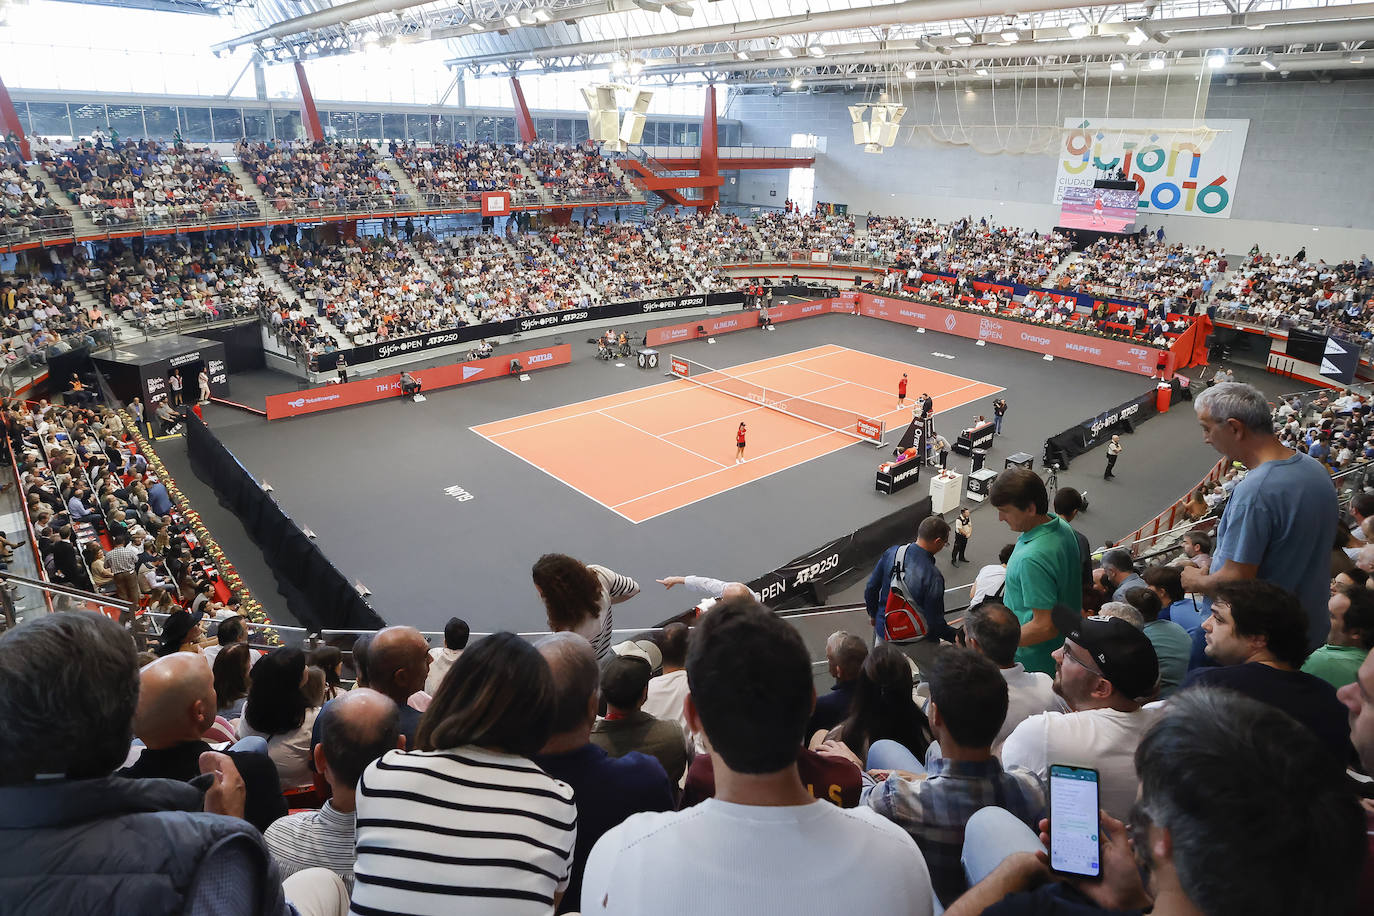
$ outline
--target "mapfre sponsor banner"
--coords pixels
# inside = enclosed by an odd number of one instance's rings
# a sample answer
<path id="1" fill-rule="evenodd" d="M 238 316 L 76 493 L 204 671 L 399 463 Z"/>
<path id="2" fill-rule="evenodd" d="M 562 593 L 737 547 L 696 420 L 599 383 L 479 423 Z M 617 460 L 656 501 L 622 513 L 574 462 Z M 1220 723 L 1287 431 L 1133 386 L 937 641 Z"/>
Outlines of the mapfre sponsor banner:
<path id="1" fill-rule="evenodd" d="M 269 420 L 287 418 L 395 397 L 400 395 L 400 373 L 392 375 L 324 386 L 308 390 L 267 396 L 266 411 Z M 411 373 L 421 384 L 425 392 L 511 374 L 511 360 L 519 361 L 521 372 L 568 364 L 571 359 L 571 346 L 558 345 L 433 368 L 416 370 Z"/>
<path id="2" fill-rule="evenodd" d="M 1140 192 L 1139 211 L 1229 219 L 1235 199 L 1249 123 L 1247 119 L 1210 120 L 1202 127 L 1186 119 L 1065 118 L 1063 140 L 1058 153 L 1053 201 L 1061 204 L 1067 186 L 1092 186 L 1100 173 L 1121 170 Z"/>
<path id="3" fill-rule="evenodd" d="M 856 297 L 860 314 L 909 325 L 1090 364 L 1150 376 L 1156 375 L 1161 350 L 1132 343 L 1078 334 L 990 315 L 953 310 L 917 302 L 859 293 Z"/>
<path id="4" fill-rule="evenodd" d="M 646 346 L 656 347 L 668 344 L 758 327 L 758 314 L 754 310 L 725 316 L 703 316 L 701 319 L 680 324 L 651 329 L 646 332 Z"/>
<path id="5" fill-rule="evenodd" d="M 769 319 L 774 323 L 780 323 L 803 318 L 807 318 L 830 313 L 835 299 L 819 299 L 809 301 L 793 302 L 768 308 Z"/>

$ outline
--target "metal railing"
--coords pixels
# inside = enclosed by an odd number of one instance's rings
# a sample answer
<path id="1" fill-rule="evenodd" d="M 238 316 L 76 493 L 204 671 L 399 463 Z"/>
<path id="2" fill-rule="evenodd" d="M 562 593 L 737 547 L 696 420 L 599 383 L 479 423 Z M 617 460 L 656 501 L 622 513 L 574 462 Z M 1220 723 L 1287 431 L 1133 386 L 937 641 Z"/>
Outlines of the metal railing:
<path id="1" fill-rule="evenodd" d="M 91 611 L 103 613 L 118 621 L 129 621 L 133 619 L 134 606 L 122 600 L 0 570 L 0 612 L 3 616 L 3 627 L 8 629 L 36 616 L 54 611 Z"/>

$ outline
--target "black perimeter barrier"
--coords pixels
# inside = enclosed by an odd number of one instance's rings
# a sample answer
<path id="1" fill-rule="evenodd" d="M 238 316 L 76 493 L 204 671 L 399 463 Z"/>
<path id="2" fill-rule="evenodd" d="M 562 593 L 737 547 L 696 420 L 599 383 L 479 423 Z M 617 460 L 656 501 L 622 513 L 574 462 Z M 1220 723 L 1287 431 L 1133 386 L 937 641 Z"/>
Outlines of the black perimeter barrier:
<path id="1" fill-rule="evenodd" d="M 869 574 L 873 565 L 885 550 L 894 545 L 914 541 L 919 523 L 932 514 L 932 502 L 928 495 L 915 502 L 841 537 L 828 542 L 792 560 L 771 572 L 745 583 L 770 607 L 777 610 L 793 607 L 823 605 L 828 592 Z M 663 622 L 659 627 L 675 621 L 691 624 L 697 611 L 693 608 Z"/>
<path id="2" fill-rule="evenodd" d="M 408 337 L 394 338 L 345 350 L 319 354 L 315 358 L 315 367 L 322 372 L 333 371 L 340 355 L 346 356 L 350 367 L 407 353 L 419 353 L 432 348 L 516 334 L 549 327 L 562 327 L 603 319 L 649 315 L 689 308 L 738 306 L 744 302 L 744 293 L 736 291 L 615 303 L 587 308 L 543 313 L 528 317 L 455 328 Z"/>
<path id="3" fill-rule="evenodd" d="M 213 487 L 222 504 L 233 512 L 260 548 L 293 615 L 309 630 L 334 629 L 375 630 L 387 625 L 325 556 L 232 454 L 193 412 L 183 412 L 188 452 L 195 474 Z"/>
<path id="4" fill-rule="evenodd" d="M 1157 414 L 1157 389 L 1152 389 L 1110 410 L 1101 413 L 1047 439 L 1044 448 L 1044 462 L 1047 466 L 1056 462 L 1063 468 L 1068 468 L 1071 459 L 1087 452 L 1108 441 L 1113 434 L 1134 432 L 1134 428 Z M 1192 401 L 1192 391 L 1176 378 L 1170 384 L 1171 405 L 1181 400 Z"/>

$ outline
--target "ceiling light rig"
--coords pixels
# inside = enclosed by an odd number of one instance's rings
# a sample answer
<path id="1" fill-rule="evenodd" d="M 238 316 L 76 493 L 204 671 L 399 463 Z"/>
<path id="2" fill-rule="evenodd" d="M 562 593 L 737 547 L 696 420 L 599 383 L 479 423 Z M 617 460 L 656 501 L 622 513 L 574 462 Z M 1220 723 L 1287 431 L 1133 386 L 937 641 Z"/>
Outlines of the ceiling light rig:
<path id="1" fill-rule="evenodd" d="M 902 119 L 908 110 L 901 104 L 888 103 L 854 105 L 848 107 L 852 123 L 853 136 L 855 144 L 863 147 L 864 152 L 879 154 L 895 144 Z"/>

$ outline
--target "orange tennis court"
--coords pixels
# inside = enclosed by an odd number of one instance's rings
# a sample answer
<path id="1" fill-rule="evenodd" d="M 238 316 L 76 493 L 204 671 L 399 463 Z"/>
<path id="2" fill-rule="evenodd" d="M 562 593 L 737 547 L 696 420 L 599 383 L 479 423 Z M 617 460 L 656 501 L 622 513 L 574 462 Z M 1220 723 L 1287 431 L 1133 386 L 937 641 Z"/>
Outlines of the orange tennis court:
<path id="1" fill-rule="evenodd" d="M 850 436 L 688 381 L 676 380 L 470 428 L 476 433 L 633 523 L 639 523 L 855 444 L 874 451 L 876 465 L 886 453 Z M 896 409 L 896 387 L 903 372 L 909 376 L 908 406 L 924 391 L 934 396 L 936 414 L 1003 391 L 1002 387 L 830 344 L 727 368 L 730 376 L 887 423 L 890 441 L 910 423 L 911 408 Z M 741 421 L 748 425 L 747 463 L 735 464 L 735 431 Z M 941 430 L 953 442 L 950 430 Z"/>

